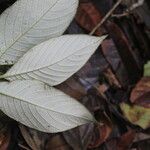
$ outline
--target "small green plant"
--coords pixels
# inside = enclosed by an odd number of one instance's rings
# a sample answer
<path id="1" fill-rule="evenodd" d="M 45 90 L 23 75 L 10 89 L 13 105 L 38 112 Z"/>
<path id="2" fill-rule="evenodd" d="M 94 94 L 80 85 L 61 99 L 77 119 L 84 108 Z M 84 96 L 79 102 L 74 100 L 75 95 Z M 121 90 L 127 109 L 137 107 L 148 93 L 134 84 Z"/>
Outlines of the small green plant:
<path id="1" fill-rule="evenodd" d="M 45 132 L 49 132 L 53 133 L 57 132 L 61 132 L 89 122 L 95 122 L 95 119 L 87 109 L 77 101 L 60 91 L 54 88 L 53 86 L 62 83 L 80 69 L 84 65 L 104 39 L 106 36 L 97 37 L 86 35 L 62 35 L 63 33 L 69 25 L 75 15 L 78 4 L 78 0 L 30 0 L 30 5 L 27 0 L 19 0 L 5 11 L 0 18 L 0 65 L 14 65 L 3 75 L 0 78 L 4 78 L 8 80 L 8 82 L 0 82 L 0 107 L 2 111 L 10 117 L 23 124 L 32 128 Z"/>

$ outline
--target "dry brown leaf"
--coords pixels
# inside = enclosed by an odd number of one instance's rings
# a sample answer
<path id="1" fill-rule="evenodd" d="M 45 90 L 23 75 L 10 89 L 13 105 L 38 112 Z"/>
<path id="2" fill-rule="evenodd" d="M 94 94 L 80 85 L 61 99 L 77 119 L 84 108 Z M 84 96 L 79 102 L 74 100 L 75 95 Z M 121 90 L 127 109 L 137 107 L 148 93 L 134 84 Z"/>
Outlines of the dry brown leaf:
<path id="1" fill-rule="evenodd" d="M 85 29 L 90 32 L 100 21 L 102 18 L 102 17 L 99 12 L 94 5 L 94 4 L 91 3 L 93 2 L 88 2 L 86 3 L 81 3 L 79 6 L 76 17 L 76 21 L 77 21 L 79 25 Z M 105 32 L 104 28 L 98 28 L 96 32 L 94 33 L 99 36 L 105 33 Z"/>
<path id="2" fill-rule="evenodd" d="M 139 105 L 149 108 L 150 108 L 150 77 L 143 77 L 137 84 L 136 86 L 132 91 L 130 98 L 131 102 L 136 104 Z"/>
<path id="3" fill-rule="evenodd" d="M 45 150 L 71 150 L 71 148 L 66 142 L 63 137 L 64 136 L 57 134 L 59 135 L 56 135 L 49 139 L 46 145 L 46 146 Z"/>
<path id="4" fill-rule="evenodd" d="M 4 150 L 8 149 L 10 142 L 11 138 L 11 134 L 10 130 L 7 125 L 4 124 L 4 126 L 3 124 L 1 128 L 0 126 L 0 150 Z"/>
<path id="5" fill-rule="evenodd" d="M 101 112 L 101 114 L 99 114 L 100 119 L 101 123 L 96 126 L 98 127 L 95 127 L 95 129 L 92 135 L 93 135 L 92 138 L 91 142 L 88 147 L 90 149 L 96 148 L 98 147 L 106 141 L 110 135 L 113 129 L 113 125 L 110 119 L 106 114 Z"/>
<path id="6" fill-rule="evenodd" d="M 117 150 L 128 150 L 132 144 L 136 134 L 134 130 L 131 130 L 129 131 L 123 135 L 121 137 L 118 141 L 117 144 Z"/>
<path id="7" fill-rule="evenodd" d="M 115 74 L 114 74 L 110 68 L 109 68 L 105 70 L 104 73 L 104 74 L 108 81 L 110 85 L 110 86 L 114 86 L 115 87 L 121 88 L 122 86 L 120 83 L 120 82 L 117 78 Z"/>
<path id="8" fill-rule="evenodd" d="M 68 79 L 68 80 L 61 84 L 55 87 L 57 88 L 65 93 L 78 100 L 79 100 L 84 96 L 86 95 L 86 91 L 85 90 L 78 80 L 74 77 L 76 76 L 72 76 L 72 77 Z"/>

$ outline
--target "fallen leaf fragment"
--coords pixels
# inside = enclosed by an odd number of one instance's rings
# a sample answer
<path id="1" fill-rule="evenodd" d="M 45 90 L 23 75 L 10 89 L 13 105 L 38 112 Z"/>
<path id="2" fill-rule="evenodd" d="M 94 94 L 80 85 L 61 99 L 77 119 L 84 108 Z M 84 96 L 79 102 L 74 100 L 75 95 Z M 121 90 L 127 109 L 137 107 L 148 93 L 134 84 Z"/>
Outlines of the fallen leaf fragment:
<path id="1" fill-rule="evenodd" d="M 86 3 L 81 3 L 79 6 L 77 13 L 76 18 L 75 18 L 78 24 L 85 29 L 90 32 L 91 31 L 92 31 L 95 26 L 101 21 L 102 17 L 99 12 L 100 11 L 96 9 L 96 8 L 92 2 L 88 2 Z M 101 35 L 105 32 L 104 28 L 98 28 L 95 33 L 95 35 L 101 36 L 99 35 Z"/>
<path id="2" fill-rule="evenodd" d="M 45 150 L 70 150 L 71 149 L 69 145 L 68 145 L 63 137 L 64 136 L 57 134 L 59 135 L 56 135 L 47 141 L 49 142 L 46 143 L 46 147 Z"/>
<path id="3" fill-rule="evenodd" d="M 91 124 L 87 124 L 73 129 L 65 132 L 64 131 L 63 135 L 69 145 L 75 150 L 87 150 L 87 148 L 91 140 L 93 131 L 94 130 L 94 126 L 91 122 Z"/>
<path id="4" fill-rule="evenodd" d="M 80 83 L 75 77 L 76 76 L 72 76 L 72 77 L 65 81 L 64 83 L 60 84 L 57 86 L 55 87 L 57 88 L 65 93 L 78 100 L 79 100 L 84 96 L 86 95 L 86 92 L 84 88 Z"/>
<path id="5" fill-rule="evenodd" d="M 110 65 L 111 69 L 112 70 L 116 77 L 114 78 L 117 78 L 113 81 L 117 83 L 116 81 L 117 79 L 119 83 L 116 85 L 120 84 L 119 87 L 124 86 L 126 86 L 129 81 L 128 75 L 122 60 L 121 59 L 120 54 L 119 56 L 118 50 L 113 40 L 111 39 L 107 39 L 102 43 L 101 48 L 102 52 L 105 58 L 109 65 Z"/>
<path id="6" fill-rule="evenodd" d="M 132 90 L 130 98 L 131 102 L 144 107 L 149 108 L 150 108 L 150 77 L 143 77 L 137 84 L 135 88 Z"/>
<path id="7" fill-rule="evenodd" d="M 98 124 L 96 128 L 95 126 L 95 130 L 94 130 L 91 142 L 88 147 L 89 149 L 93 149 L 98 147 L 106 141 L 110 135 L 113 129 L 113 125 L 109 117 L 104 113 L 100 114 L 99 114 L 101 122 L 101 124 Z"/>
<path id="8" fill-rule="evenodd" d="M 112 131 L 112 130 L 108 125 L 104 124 L 101 126 L 100 126 L 96 129 L 95 130 L 95 137 L 96 135 L 99 136 L 94 138 L 96 139 L 93 139 L 93 140 L 88 147 L 90 149 L 97 148 L 98 147 L 106 141 Z M 98 133 L 100 135 L 97 135 Z M 97 134 L 96 133 L 97 131 Z"/>
<path id="9" fill-rule="evenodd" d="M 111 69 L 112 68 L 109 68 L 105 70 L 104 73 L 105 77 L 107 78 L 110 85 L 116 87 L 121 88 L 121 85 L 119 81 L 116 76 Z"/>
<path id="10" fill-rule="evenodd" d="M 117 146 L 117 150 L 128 150 L 132 144 L 136 134 L 134 130 L 131 130 L 121 136 L 119 140 L 118 141 Z"/>
<path id="11" fill-rule="evenodd" d="M 145 108 L 141 106 L 135 105 L 131 106 L 125 103 L 123 103 L 119 106 L 121 106 L 121 110 L 122 110 L 125 117 L 132 123 L 141 127 L 141 128 L 146 129 L 146 128 L 150 127 L 150 110 L 149 108 Z"/>
<path id="12" fill-rule="evenodd" d="M 48 134 L 37 131 L 33 129 L 31 129 L 21 124 L 19 124 L 19 127 L 22 135 L 24 139 L 30 148 L 32 148 L 32 150 L 40 150 L 44 149 L 45 143 L 44 143 L 48 138 L 49 137 Z"/>
<path id="13" fill-rule="evenodd" d="M 9 146 L 11 138 L 11 133 L 7 125 L 5 126 L 6 125 L 3 126 L 0 122 L 0 150 L 7 150 Z"/>

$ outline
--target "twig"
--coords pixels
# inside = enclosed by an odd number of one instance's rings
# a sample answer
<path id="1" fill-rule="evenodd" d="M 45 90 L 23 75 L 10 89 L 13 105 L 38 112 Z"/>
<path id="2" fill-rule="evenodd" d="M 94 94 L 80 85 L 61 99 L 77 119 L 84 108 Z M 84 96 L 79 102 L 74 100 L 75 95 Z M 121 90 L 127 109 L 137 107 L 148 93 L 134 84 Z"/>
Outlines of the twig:
<path id="1" fill-rule="evenodd" d="M 18 146 L 26 150 L 32 150 L 23 145 L 19 143 Z"/>
<path id="2" fill-rule="evenodd" d="M 134 3 L 129 9 L 129 11 L 132 11 L 137 8 L 143 5 L 145 0 L 138 0 L 138 2 Z"/>
<path id="3" fill-rule="evenodd" d="M 113 12 L 123 0 L 118 0 L 116 3 L 111 9 L 105 16 L 94 28 L 89 34 L 89 35 L 93 35 L 98 28 L 110 17 Z"/>
<path id="4" fill-rule="evenodd" d="M 112 17 L 119 18 L 127 16 L 131 14 L 132 14 L 133 11 L 138 8 L 142 6 L 143 5 L 145 0 L 137 0 L 139 1 L 133 4 L 132 5 L 131 7 L 127 9 L 124 13 L 120 14 L 113 14 L 111 15 Z"/>
<path id="5" fill-rule="evenodd" d="M 129 16 L 129 12 L 125 12 L 121 14 L 112 14 L 111 17 L 116 18 L 120 18 L 124 17 Z"/>

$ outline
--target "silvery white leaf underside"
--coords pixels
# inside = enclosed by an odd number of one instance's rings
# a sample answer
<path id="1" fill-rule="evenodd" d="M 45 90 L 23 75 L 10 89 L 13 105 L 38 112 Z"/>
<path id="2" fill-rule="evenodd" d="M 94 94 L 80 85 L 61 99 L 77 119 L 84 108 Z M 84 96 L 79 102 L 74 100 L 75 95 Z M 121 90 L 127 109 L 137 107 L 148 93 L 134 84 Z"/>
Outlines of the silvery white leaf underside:
<path id="1" fill-rule="evenodd" d="M 66 29 L 69 25 L 75 15 L 78 4 L 78 0 L 17 0 L 12 6 L 5 10 L 1 16 L 0 17 L 0 65 L 7 64 L 12 64 L 18 60 L 24 54 L 31 48 L 36 45 L 40 43 L 53 37 L 56 37 L 61 35 Z"/>
<path id="2" fill-rule="evenodd" d="M 95 120 L 88 110 L 82 105 L 79 102 L 68 96 L 62 92 L 52 87 L 47 87 L 49 86 L 44 85 L 44 83 L 36 81 L 25 80 L 23 81 L 16 81 L 8 83 L 9 82 L 1 82 L 0 85 L 0 107 L 2 111 L 10 117 L 23 124 L 29 127 L 45 132 L 50 132 L 52 133 L 65 131 L 80 125 L 95 121 Z"/>
<path id="3" fill-rule="evenodd" d="M 79 70 L 88 60 L 98 47 L 105 38 L 107 36 L 97 37 L 85 35 L 65 35 L 55 38 L 51 39 L 36 46 L 26 53 L 8 72 L 2 76 L 0 78 L 5 78 L 11 81 L 15 80 L 34 79 L 39 80 L 53 86 L 61 83 L 67 79 Z"/>

